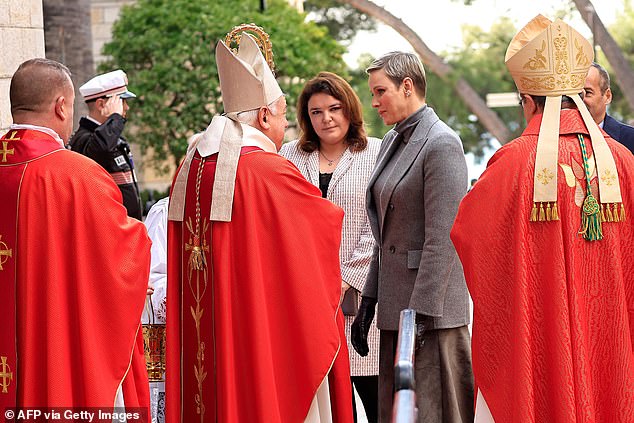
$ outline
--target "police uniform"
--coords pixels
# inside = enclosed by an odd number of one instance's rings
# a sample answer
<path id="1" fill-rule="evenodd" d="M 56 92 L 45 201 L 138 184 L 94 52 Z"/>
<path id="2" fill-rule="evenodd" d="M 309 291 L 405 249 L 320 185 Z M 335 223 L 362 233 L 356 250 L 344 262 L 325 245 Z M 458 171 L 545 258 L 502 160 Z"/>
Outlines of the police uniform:
<path id="1" fill-rule="evenodd" d="M 122 135 L 125 125 L 126 119 L 118 113 L 113 113 L 101 124 L 90 116 L 81 118 L 78 129 L 69 142 L 71 149 L 94 160 L 104 168 L 111 175 L 121 191 L 123 198 L 123 203 L 130 217 L 142 220 L 142 209 L 138 186 L 134 172 L 133 160 L 129 144 Z M 100 98 L 118 94 L 123 99 L 137 97 L 127 89 L 127 77 L 123 71 L 119 70 L 97 76 L 80 87 L 80 92 L 86 102 Z"/>

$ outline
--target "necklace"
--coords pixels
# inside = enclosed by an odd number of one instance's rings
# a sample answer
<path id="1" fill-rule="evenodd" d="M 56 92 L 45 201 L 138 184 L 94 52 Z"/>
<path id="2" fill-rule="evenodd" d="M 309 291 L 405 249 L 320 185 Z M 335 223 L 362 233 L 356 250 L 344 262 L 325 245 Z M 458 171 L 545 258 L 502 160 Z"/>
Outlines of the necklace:
<path id="1" fill-rule="evenodd" d="M 320 155 L 329 163 L 326 164 L 330 167 L 332 167 L 334 163 L 339 161 L 344 154 L 346 150 L 345 148 L 338 157 L 332 160 L 325 156 L 321 150 L 319 150 Z"/>

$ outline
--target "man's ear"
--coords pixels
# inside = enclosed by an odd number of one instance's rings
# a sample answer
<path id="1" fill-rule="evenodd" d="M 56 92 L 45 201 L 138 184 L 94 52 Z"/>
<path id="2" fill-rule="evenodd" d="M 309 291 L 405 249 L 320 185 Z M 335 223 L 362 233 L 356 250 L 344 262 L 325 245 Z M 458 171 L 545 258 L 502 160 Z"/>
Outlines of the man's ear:
<path id="1" fill-rule="evenodd" d="M 107 100 L 106 98 L 97 98 L 94 103 L 96 107 L 96 110 L 101 110 L 104 106 L 104 105 Z"/>
<path id="2" fill-rule="evenodd" d="M 537 103 L 534 100 L 530 95 L 524 95 L 523 98 L 523 106 L 524 110 L 528 112 L 532 115 L 538 114 L 539 112 Z"/>
<path id="3" fill-rule="evenodd" d="M 605 99 L 605 104 L 607 105 L 611 104 L 612 98 L 612 93 L 610 87 L 608 87 L 605 94 L 606 100 Z"/>
<path id="4" fill-rule="evenodd" d="M 269 122 L 269 116 L 270 112 L 267 107 L 263 107 L 258 110 L 258 123 L 261 128 L 265 130 L 269 130 L 271 126 Z"/>
<path id="5" fill-rule="evenodd" d="M 55 104 L 55 113 L 59 118 L 59 119 L 64 121 L 68 119 L 69 117 L 68 110 L 68 106 L 66 102 L 66 98 L 64 96 L 60 96 L 56 99 Z"/>

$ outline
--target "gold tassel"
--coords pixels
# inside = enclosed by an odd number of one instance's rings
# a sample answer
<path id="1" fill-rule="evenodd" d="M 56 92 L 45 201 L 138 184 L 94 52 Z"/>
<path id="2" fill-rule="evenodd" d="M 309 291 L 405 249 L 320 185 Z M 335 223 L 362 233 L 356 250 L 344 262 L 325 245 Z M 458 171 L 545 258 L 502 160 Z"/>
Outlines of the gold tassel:
<path id="1" fill-rule="evenodd" d="M 553 202 L 552 211 L 551 209 L 552 219 L 553 221 L 557 221 L 559 220 L 557 203 L 555 202 Z"/>
<path id="2" fill-rule="evenodd" d="M 606 222 L 606 218 L 604 205 L 603 202 L 600 206 L 600 218 L 601 222 Z"/>
<path id="3" fill-rule="evenodd" d="M 205 260 L 200 247 L 194 247 L 190 256 L 189 263 L 193 270 L 203 270 L 204 268 Z"/>
<path id="4" fill-rule="evenodd" d="M 621 214 L 620 219 L 622 222 L 625 221 L 626 217 L 626 214 L 625 209 L 623 203 L 621 203 Z"/>
<path id="5" fill-rule="evenodd" d="M 550 202 L 548 202 L 546 208 L 546 219 L 547 221 L 551 221 L 551 209 Z"/>
<path id="6" fill-rule="evenodd" d="M 613 204 L 614 209 L 613 212 L 614 222 L 619 222 L 620 220 L 619 212 L 618 208 L 618 204 L 616 203 Z"/>
<path id="7" fill-rule="evenodd" d="M 536 220 L 537 222 L 537 210 L 536 203 L 533 203 L 533 205 L 529 221 L 535 222 Z"/>
<path id="8" fill-rule="evenodd" d="M 606 212 L 607 222 L 613 222 L 614 220 L 612 212 L 610 206 L 609 202 L 607 205 L 606 203 Z"/>
<path id="9" fill-rule="evenodd" d="M 545 214 L 543 206 L 543 203 L 540 203 L 539 210 L 539 221 L 545 221 Z"/>

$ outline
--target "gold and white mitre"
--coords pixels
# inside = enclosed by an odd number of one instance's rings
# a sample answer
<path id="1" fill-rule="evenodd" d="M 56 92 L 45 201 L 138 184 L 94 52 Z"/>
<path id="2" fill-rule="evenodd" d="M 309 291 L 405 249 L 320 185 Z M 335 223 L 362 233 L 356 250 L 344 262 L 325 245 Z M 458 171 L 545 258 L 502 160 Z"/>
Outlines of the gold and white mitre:
<path id="1" fill-rule="evenodd" d="M 255 39 L 248 33 L 242 32 L 237 53 L 222 41 L 218 42 L 216 48 L 216 60 L 225 114 L 221 117 L 216 116 L 201 136 L 189 147 L 187 155 L 175 182 L 172 195 L 175 201 L 170 200 L 169 220 L 183 221 L 185 193 L 190 164 L 197 149 L 203 158 L 212 153 L 219 152 L 213 188 L 210 215 L 211 221 L 231 221 L 236 172 L 242 144 L 243 132 L 242 127 L 238 120 L 239 113 L 258 109 L 269 105 L 284 95 L 275 78 Z M 255 27 L 259 36 L 264 37 L 268 43 L 268 36 L 260 27 Z M 217 133 L 223 134 L 219 140 Z"/>
<path id="2" fill-rule="evenodd" d="M 505 58 L 505 63 L 511 74 L 520 93 L 546 97 L 546 101 L 539 133 L 535 165 L 532 221 L 558 220 L 557 203 L 557 170 L 560 115 L 562 95 L 570 96 L 577 106 L 591 137 L 598 175 L 600 202 L 616 209 L 617 203 L 622 203 L 618 174 L 613 156 L 598 126 L 594 121 L 579 95 L 583 90 L 586 76 L 594 58 L 593 46 L 579 33 L 560 19 L 553 22 L 539 14 L 519 31 L 510 42 Z M 535 214 L 536 209 L 546 209 L 550 210 L 548 214 L 542 212 Z"/>
<path id="3" fill-rule="evenodd" d="M 216 48 L 216 59 L 225 114 L 242 112 L 260 108 L 269 105 L 284 94 L 279 86 L 256 41 L 250 34 L 243 32 L 237 54 L 232 51 L 223 41 L 219 41 Z"/>

